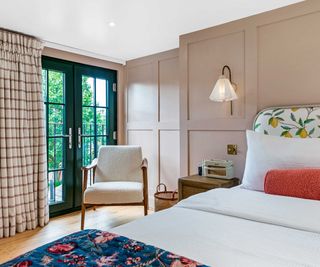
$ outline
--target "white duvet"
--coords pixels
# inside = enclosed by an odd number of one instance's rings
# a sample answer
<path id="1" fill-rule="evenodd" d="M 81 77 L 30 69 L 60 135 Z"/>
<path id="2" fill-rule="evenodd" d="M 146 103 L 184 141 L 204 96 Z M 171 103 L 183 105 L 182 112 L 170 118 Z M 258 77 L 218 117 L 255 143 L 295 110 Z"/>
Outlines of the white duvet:
<path id="1" fill-rule="evenodd" d="M 172 252 L 198 261 L 209 266 L 224 267 L 257 267 L 262 266 L 275 267 L 279 266 L 288 267 L 300 267 L 305 266 L 320 267 L 320 201 L 316 201 L 269 195 L 263 193 L 241 189 L 216 189 L 192 197 L 181 202 L 173 208 L 151 215 L 111 230 L 112 232 L 159 247 Z"/>

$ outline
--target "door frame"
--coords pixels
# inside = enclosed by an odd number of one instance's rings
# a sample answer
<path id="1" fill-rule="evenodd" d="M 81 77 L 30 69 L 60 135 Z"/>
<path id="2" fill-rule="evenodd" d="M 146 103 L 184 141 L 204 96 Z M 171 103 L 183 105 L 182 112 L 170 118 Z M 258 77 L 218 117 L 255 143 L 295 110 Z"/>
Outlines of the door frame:
<path id="1" fill-rule="evenodd" d="M 118 140 L 113 138 L 113 132 L 113 131 L 117 132 L 117 91 L 119 90 L 113 91 L 112 88 L 113 84 L 116 84 L 116 89 L 118 85 L 117 83 L 118 71 L 74 62 L 47 56 L 42 56 L 42 67 L 46 69 L 51 69 L 47 66 L 52 66 L 53 70 L 62 66 L 66 67 L 71 77 L 68 81 L 66 79 L 66 87 L 70 88 L 68 91 L 68 96 L 73 96 L 66 98 L 66 104 L 72 112 L 66 112 L 67 120 L 71 126 L 67 125 L 65 129 L 72 128 L 73 153 L 66 153 L 71 155 L 65 159 L 67 163 L 72 163 L 72 175 L 73 179 L 69 179 L 66 189 L 69 189 L 68 197 L 72 198 L 72 205 L 70 205 L 63 207 L 62 203 L 50 205 L 50 217 L 54 217 L 60 215 L 72 212 L 80 209 L 82 200 L 82 175 L 81 171 L 82 159 L 82 149 L 78 147 L 78 134 L 77 129 L 82 126 L 82 91 L 81 80 L 76 79 L 84 73 L 88 75 L 92 74 L 98 76 L 101 74 L 106 75 L 111 82 L 106 90 L 114 93 L 108 95 L 110 118 L 108 130 L 108 136 L 112 138 L 107 139 L 108 145 L 116 145 Z M 48 115 L 46 112 L 46 122 L 48 119 Z M 48 139 L 47 134 L 46 135 L 46 139 Z"/>

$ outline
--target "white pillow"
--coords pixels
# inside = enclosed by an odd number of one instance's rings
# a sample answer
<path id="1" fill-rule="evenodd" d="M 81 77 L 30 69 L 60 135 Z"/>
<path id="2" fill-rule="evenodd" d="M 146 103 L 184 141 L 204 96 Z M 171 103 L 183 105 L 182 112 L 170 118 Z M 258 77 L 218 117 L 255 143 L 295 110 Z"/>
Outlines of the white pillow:
<path id="1" fill-rule="evenodd" d="M 287 138 L 267 135 L 248 130 L 247 131 L 247 142 L 248 148 L 247 152 L 245 169 L 242 187 L 253 190 L 264 191 L 264 179 L 268 170 L 275 169 L 288 169 L 311 168 L 320 168 L 320 138 L 308 138 L 304 139 L 300 138 Z"/>

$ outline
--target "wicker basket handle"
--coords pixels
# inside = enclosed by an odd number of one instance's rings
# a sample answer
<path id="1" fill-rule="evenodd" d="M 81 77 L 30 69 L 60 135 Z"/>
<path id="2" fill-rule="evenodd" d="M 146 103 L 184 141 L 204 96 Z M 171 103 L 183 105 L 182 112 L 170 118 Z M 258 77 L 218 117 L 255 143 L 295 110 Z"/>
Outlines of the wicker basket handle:
<path id="1" fill-rule="evenodd" d="M 176 189 L 172 194 L 172 199 L 175 199 L 175 195 L 179 193 L 178 192 Z"/>
<path id="2" fill-rule="evenodd" d="M 167 188 L 165 184 L 163 183 L 159 183 L 156 189 L 156 191 L 157 193 L 162 192 L 166 192 L 167 190 Z M 163 186 L 164 190 L 163 191 L 159 191 L 161 190 L 161 186 Z"/>

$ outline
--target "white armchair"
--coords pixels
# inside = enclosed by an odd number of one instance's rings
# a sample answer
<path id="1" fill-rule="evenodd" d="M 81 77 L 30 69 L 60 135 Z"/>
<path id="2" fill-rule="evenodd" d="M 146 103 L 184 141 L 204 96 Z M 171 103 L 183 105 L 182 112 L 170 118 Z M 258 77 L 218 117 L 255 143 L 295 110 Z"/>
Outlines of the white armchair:
<path id="1" fill-rule="evenodd" d="M 137 205 L 144 205 L 144 215 L 147 215 L 148 207 L 148 195 L 147 172 L 147 160 L 142 158 L 142 154 L 141 147 L 135 146 L 102 146 L 99 151 L 98 158 L 93 160 L 93 162 L 88 166 L 82 168 L 83 177 L 82 188 L 83 195 L 82 200 L 81 225 L 81 229 L 84 229 L 85 211 L 88 206 Z M 89 171 L 92 171 L 92 180 L 89 187 L 88 185 Z"/>

